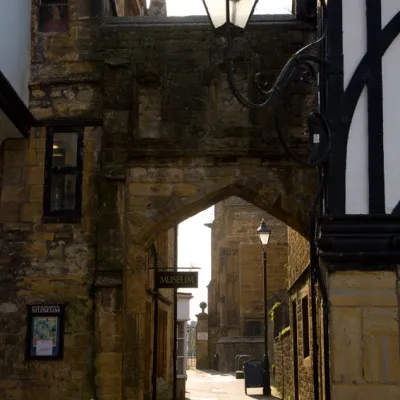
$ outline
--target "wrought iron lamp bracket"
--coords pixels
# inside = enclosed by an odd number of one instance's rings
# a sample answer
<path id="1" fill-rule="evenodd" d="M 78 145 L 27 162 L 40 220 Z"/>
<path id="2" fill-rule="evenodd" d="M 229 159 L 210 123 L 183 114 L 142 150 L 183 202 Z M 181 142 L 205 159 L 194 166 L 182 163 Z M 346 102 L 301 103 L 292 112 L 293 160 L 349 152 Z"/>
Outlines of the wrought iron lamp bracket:
<path id="1" fill-rule="evenodd" d="M 315 131 L 318 124 L 319 133 L 327 139 L 324 140 L 325 146 L 322 156 L 307 162 L 294 154 L 287 144 L 281 126 L 278 115 L 278 109 L 282 95 L 286 89 L 296 76 L 296 72 L 300 69 L 304 69 L 301 77 L 302 81 L 311 85 L 316 81 L 318 74 L 318 68 L 324 68 L 326 73 L 329 73 L 331 65 L 329 61 L 307 52 L 310 48 L 323 40 L 325 36 L 325 33 L 317 40 L 301 49 L 297 52 L 287 61 L 270 89 L 267 89 L 268 83 L 261 72 L 255 74 L 254 79 L 257 89 L 263 95 L 263 100 L 258 103 L 252 101 L 241 94 L 236 85 L 234 74 L 234 62 L 236 58 L 236 54 L 234 46 L 233 34 L 236 33 L 230 25 L 226 25 L 224 33 L 226 37 L 227 45 L 224 52 L 224 59 L 226 63 L 226 70 L 228 83 L 231 90 L 236 99 L 245 107 L 251 109 L 259 110 L 270 108 L 274 109 L 274 120 L 279 139 L 286 152 L 300 164 L 319 166 L 326 161 L 330 149 L 329 140 L 330 132 L 328 124 L 323 115 L 318 112 L 312 113 L 308 119 L 308 123 L 310 134 Z"/>

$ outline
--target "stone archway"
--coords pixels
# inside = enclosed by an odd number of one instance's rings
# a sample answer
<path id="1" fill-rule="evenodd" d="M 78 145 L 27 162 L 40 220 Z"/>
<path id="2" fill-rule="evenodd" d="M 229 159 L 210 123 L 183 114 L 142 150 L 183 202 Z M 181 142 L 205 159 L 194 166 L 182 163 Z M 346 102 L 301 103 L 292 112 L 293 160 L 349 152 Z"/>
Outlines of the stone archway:
<path id="1" fill-rule="evenodd" d="M 145 284 L 147 276 L 147 265 L 146 261 L 148 248 L 159 234 L 204 209 L 232 195 L 238 196 L 250 202 L 284 222 L 304 235 L 307 233 L 307 217 L 311 205 L 316 182 L 309 170 L 300 169 L 288 163 L 276 165 L 257 159 L 248 159 L 235 163 L 211 161 L 207 159 L 185 159 L 170 165 L 158 160 L 157 166 L 150 160 L 148 165 L 133 166 L 126 173 L 125 218 L 126 262 L 123 275 L 124 289 L 124 351 L 123 382 L 124 400 L 142 399 L 144 395 L 144 372 L 143 361 L 146 336 L 145 326 L 146 306 L 146 295 Z"/>
<path id="2" fill-rule="evenodd" d="M 237 102 L 229 88 L 223 69 L 223 41 L 212 36 L 206 21 L 189 19 L 177 24 L 167 19 L 158 18 L 145 21 L 138 19 L 121 20 L 115 19 L 102 25 L 101 34 L 104 58 L 102 87 L 104 124 L 102 170 L 106 180 L 101 184 L 100 194 L 102 206 L 101 218 L 103 237 L 98 240 L 99 254 L 98 258 L 99 270 L 116 271 L 121 275 L 123 302 L 121 333 L 122 339 L 122 399 L 129 400 L 145 399 L 144 366 L 146 295 L 145 283 L 147 271 L 148 249 L 160 233 L 226 197 L 238 195 L 286 223 L 303 235 L 307 234 L 307 215 L 313 200 L 317 179 L 315 171 L 293 163 L 286 158 L 275 132 L 271 111 L 261 112 L 247 109 Z M 314 38 L 314 29 L 291 18 L 278 22 L 268 17 L 256 23 L 247 36 L 237 39 L 238 60 L 235 66 L 235 77 L 242 93 L 254 95 L 256 89 L 251 78 L 255 71 L 263 69 L 271 82 L 287 60 L 287 56 Z M 303 158 L 308 151 L 308 137 L 304 133 L 303 120 L 309 113 L 314 100 L 312 88 L 306 87 L 297 79 L 282 99 L 282 112 L 285 116 L 288 146 Z M 110 376 L 105 367 L 101 375 Z M 274 49 L 273 58 L 269 49 Z"/>
<path id="3" fill-rule="evenodd" d="M 291 164 L 279 164 L 265 163 L 259 159 L 249 159 L 245 161 L 233 163 L 215 163 L 203 159 L 193 160 L 182 166 L 177 162 L 172 166 L 165 166 L 159 160 L 157 165 L 151 164 L 130 168 L 127 180 L 126 218 L 128 222 L 131 241 L 147 248 L 158 234 L 206 208 L 229 196 L 237 195 L 271 214 L 302 234 L 307 237 L 307 219 L 315 191 L 316 179 L 310 170 L 299 168 Z"/>

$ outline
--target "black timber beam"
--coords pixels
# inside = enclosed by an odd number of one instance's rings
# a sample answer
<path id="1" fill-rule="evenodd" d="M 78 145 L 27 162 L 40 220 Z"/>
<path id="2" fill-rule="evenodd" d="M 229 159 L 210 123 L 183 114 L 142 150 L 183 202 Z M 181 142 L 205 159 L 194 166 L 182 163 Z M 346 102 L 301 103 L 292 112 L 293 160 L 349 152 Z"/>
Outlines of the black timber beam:
<path id="1" fill-rule="evenodd" d="M 21 99 L 3 73 L 0 70 L 0 108 L 19 131 L 25 138 L 29 137 L 30 127 L 37 125 L 36 119 Z"/>

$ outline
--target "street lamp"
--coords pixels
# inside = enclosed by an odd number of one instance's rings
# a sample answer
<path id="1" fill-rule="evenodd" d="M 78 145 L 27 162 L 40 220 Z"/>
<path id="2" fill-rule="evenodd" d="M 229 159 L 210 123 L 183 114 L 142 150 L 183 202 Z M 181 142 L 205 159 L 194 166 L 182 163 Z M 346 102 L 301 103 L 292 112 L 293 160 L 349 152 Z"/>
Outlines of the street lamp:
<path id="1" fill-rule="evenodd" d="M 214 29 L 220 29 L 236 27 L 244 30 L 259 0 L 203 0 L 206 10 Z"/>
<path id="2" fill-rule="evenodd" d="M 270 380 L 269 370 L 268 347 L 268 319 L 267 296 L 267 251 L 266 251 L 271 231 L 267 226 L 263 218 L 259 227 L 257 230 L 257 233 L 259 237 L 263 247 L 263 272 L 264 280 L 263 278 L 264 288 L 264 370 L 263 395 L 271 395 Z"/>

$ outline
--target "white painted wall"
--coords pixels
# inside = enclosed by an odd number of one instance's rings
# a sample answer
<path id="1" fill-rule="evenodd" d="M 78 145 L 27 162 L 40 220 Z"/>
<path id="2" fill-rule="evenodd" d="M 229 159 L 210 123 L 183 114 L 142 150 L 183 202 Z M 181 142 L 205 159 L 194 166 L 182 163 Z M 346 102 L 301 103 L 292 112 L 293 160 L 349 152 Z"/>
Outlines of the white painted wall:
<path id="1" fill-rule="evenodd" d="M 383 108 L 384 154 L 385 176 L 385 189 L 386 213 L 391 213 L 400 200 L 400 187 L 399 168 L 400 146 L 400 125 L 399 121 L 400 109 L 400 80 L 399 76 L 400 56 L 400 36 L 398 36 L 384 55 L 382 62 L 383 88 Z M 391 0 L 382 0 L 382 26 L 384 27 L 400 10 L 400 2 Z"/>
<path id="2" fill-rule="evenodd" d="M 28 84 L 30 73 L 30 27 L 31 5 L 31 0 L 0 0 L 0 69 L 13 86 L 16 91 L 24 102 L 28 104 Z"/>
<path id="3" fill-rule="evenodd" d="M 177 320 L 180 321 L 186 321 L 190 320 L 190 300 L 192 296 L 191 295 L 187 296 L 178 294 L 177 297 L 178 297 L 177 312 Z"/>
<path id="4" fill-rule="evenodd" d="M 29 96 L 28 83 L 30 75 L 30 30 L 31 0 L 0 0 L 0 70 L 6 77 L 22 100 L 28 105 Z M 5 138 L 21 137 L 21 135 L 0 109 L 0 146 Z"/>
<path id="5" fill-rule="evenodd" d="M 398 73 L 400 62 L 400 35 L 387 51 L 382 60 L 383 84 L 383 104 L 384 122 L 383 127 L 384 149 L 386 213 L 390 213 L 400 200 L 400 184 L 398 166 L 400 143 L 399 117 L 400 93 L 400 81 Z M 366 87 L 358 102 L 351 125 L 347 150 L 346 181 L 346 214 L 368 214 L 368 120 L 368 92 Z M 344 88 L 345 90 L 354 72 L 365 53 L 367 49 L 366 16 L 366 9 L 365 0 L 343 1 L 343 42 L 344 64 Z M 382 0 L 382 29 L 400 10 L 400 1 Z"/>
<path id="6" fill-rule="evenodd" d="M 367 111 L 368 101 L 366 89 L 364 90 L 360 98 L 355 111 L 350 129 L 347 151 L 346 180 L 346 214 L 368 214 L 369 210 L 368 203 L 368 134 Z M 343 19 L 343 43 L 344 65 L 344 88 L 345 90 L 359 63 L 365 54 L 367 47 L 366 22 L 366 11 L 365 0 L 353 0 L 351 1 L 343 1 L 342 5 Z"/>

